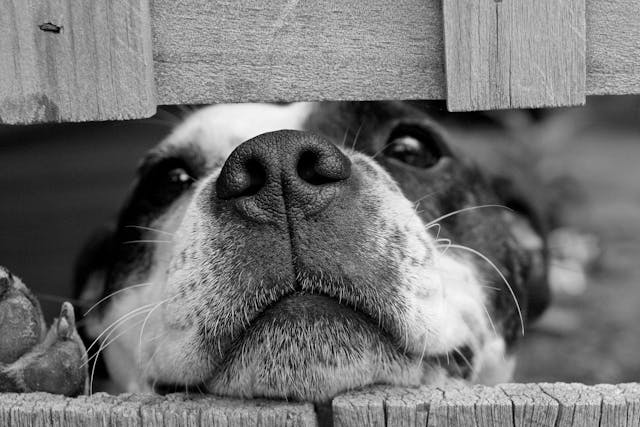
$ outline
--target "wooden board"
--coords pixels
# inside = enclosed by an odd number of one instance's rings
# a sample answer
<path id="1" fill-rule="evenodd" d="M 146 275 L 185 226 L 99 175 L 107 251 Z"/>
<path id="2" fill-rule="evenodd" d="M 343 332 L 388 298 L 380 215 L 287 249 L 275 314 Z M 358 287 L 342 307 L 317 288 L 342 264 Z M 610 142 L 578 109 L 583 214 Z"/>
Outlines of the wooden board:
<path id="1" fill-rule="evenodd" d="M 486 110 L 531 107 L 564 106 L 583 105 L 585 100 L 585 0 L 443 0 L 447 89 L 447 103 L 449 111 Z"/>
<path id="2" fill-rule="evenodd" d="M 55 425 L 92 426 L 124 425 L 133 426 L 198 426 L 213 425 L 236 426 L 307 426 L 324 425 L 332 421 L 335 427 L 348 426 L 530 427 L 550 426 L 561 427 L 640 427 L 640 383 L 594 386 L 556 383 L 552 384 L 507 384 L 494 387 L 477 386 L 473 387 L 453 386 L 445 388 L 416 388 L 374 387 L 360 391 L 347 393 L 334 398 L 331 412 L 327 415 L 322 408 L 317 413 L 312 404 L 256 400 L 234 400 L 209 396 L 176 394 L 161 396 L 150 394 L 127 394 L 112 396 L 102 393 L 73 399 L 44 393 L 22 394 L 0 394 L 0 424 L 18 427 Z"/>
<path id="3" fill-rule="evenodd" d="M 205 2 L 194 0 L 155 0 L 152 4 L 154 56 L 160 103 L 170 104 L 188 101 L 192 103 L 331 99 L 340 100 L 397 98 L 444 98 L 444 71 L 441 60 L 443 52 L 440 2 L 435 0 L 404 0 L 391 4 L 386 0 L 325 2 L 310 0 L 236 1 L 224 0 Z"/>
<path id="4" fill-rule="evenodd" d="M 90 397 L 84 396 L 74 399 L 42 393 L 30 394 L 0 394 L 0 425 L 16 427 L 39 426 L 70 426 L 77 427 L 90 426 L 94 427 L 121 426 L 215 426 L 272 427 L 286 426 L 299 427 L 317 425 L 312 404 L 276 402 L 231 400 L 212 397 L 194 397 L 178 394 L 165 397 L 149 394 L 111 396 L 103 393 L 97 393 Z"/>
<path id="5" fill-rule="evenodd" d="M 186 104 L 257 101 L 414 99 L 444 99 L 446 95 L 443 26 L 442 0 L 401 0 L 392 4 L 384 0 L 328 2 L 305 0 L 242 1 L 220 0 L 152 0 L 150 10 L 148 0 L 109 0 L 94 2 L 78 0 L 0 0 L 0 21 L 4 36 L 0 38 L 0 122 L 76 121 L 148 117 L 155 111 L 156 104 Z M 530 68 L 503 68 L 493 85 L 506 82 L 505 71 L 520 78 L 520 88 L 533 88 L 521 98 L 511 96 L 509 105 L 520 106 L 551 103 L 582 102 L 581 86 L 586 94 L 640 94 L 640 8 L 635 0 L 502 0 L 501 8 L 514 3 L 528 7 L 518 9 L 528 29 L 557 37 L 556 43 L 540 43 L 538 60 L 525 60 L 526 66 L 543 68 L 543 80 Z M 541 58 L 580 42 L 581 3 L 586 1 L 586 76 L 580 77 L 569 64 L 581 67 L 580 59 L 560 55 L 561 61 L 544 64 Z M 557 6 L 569 4 L 574 15 L 560 13 L 548 22 L 530 22 L 523 18 L 546 6 Z M 511 38 L 515 46 L 522 46 L 526 39 Z M 558 89 L 550 84 L 567 79 Z M 506 96 L 507 90 L 502 85 L 497 93 Z M 449 2 L 464 1 L 479 4 L 476 0 L 445 0 Z M 491 107 L 497 103 L 487 95 Z M 495 8 L 495 0 L 485 2 Z"/>
<path id="6" fill-rule="evenodd" d="M 640 94 L 640 6 L 637 0 L 587 0 L 586 4 L 587 28 L 586 38 L 587 44 L 587 78 L 586 83 L 587 93 L 593 95 L 616 94 Z"/>
<path id="7" fill-rule="evenodd" d="M 97 1 L 75 0 L 0 0 L 0 27 L 3 35 L 0 39 L 0 123 L 21 123 L 121 119 L 152 116 L 156 109 L 148 0 L 109 0 Z"/>
<path id="8" fill-rule="evenodd" d="M 359 99 L 442 99 L 446 97 L 444 66 L 443 13 L 440 0 L 405 0 L 394 3 L 393 7 L 383 0 L 331 2 L 295 1 L 277 0 L 270 2 L 251 0 L 239 3 L 228 1 L 203 2 L 196 0 L 155 0 L 152 5 L 154 58 L 159 104 L 292 100 Z M 586 0 L 586 94 L 627 94 L 640 92 L 640 8 L 635 0 Z M 581 87 L 582 82 L 572 82 L 572 87 Z"/>
<path id="9" fill-rule="evenodd" d="M 514 427 L 553 426 L 560 427 L 577 426 L 623 427 L 640 426 L 640 415 L 637 408 L 640 403 L 640 384 L 604 385 L 591 387 L 580 384 L 558 384 L 509 384 L 492 387 L 477 386 L 473 388 L 457 387 L 442 389 L 410 389 L 377 387 L 363 392 L 348 393 L 333 399 L 333 417 L 335 426 L 369 425 L 384 426 L 421 426 L 461 427 L 505 426 Z"/>

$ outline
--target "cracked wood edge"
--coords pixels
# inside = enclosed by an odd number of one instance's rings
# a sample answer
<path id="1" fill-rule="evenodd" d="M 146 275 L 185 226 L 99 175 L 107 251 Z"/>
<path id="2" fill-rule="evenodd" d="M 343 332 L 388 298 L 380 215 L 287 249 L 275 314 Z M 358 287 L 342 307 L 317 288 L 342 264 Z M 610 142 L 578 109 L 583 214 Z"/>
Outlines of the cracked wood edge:
<path id="1" fill-rule="evenodd" d="M 199 426 L 239 426 L 250 427 L 254 426 L 275 427 L 279 426 L 304 427 L 317 425 L 315 414 L 312 404 L 276 402 L 261 400 L 236 400 L 212 397 L 194 396 L 179 394 L 164 396 L 149 394 L 126 394 L 114 396 L 101 393 L 73 398 L 43 393 L 17 394 L 0 394 L 0 425 L 16 427 L 39 426 L 68 426 L 72 427 L 93 426 L 97 427 L 118 425 L 137 426 L 178 426 L 182 425 Z"/>
<path id="2" fill-rule="evenodd" d="M 567 427 L 571 426 L 640 427 L 640 383 L 586 386 L 581 384 L 544 383 L 539 384 L 505 384 L 494 387 L 477 386 L 469 387 L 459 384 L 453 384 L 444 388 L 426 388 L 372 387 L 364 390 L 341 395 L 332 400 L 334 426 L 475 426 L 480 427 L 505 426 L 522 427 L 545 426 Z M 319 421 L 311 404 L 255 400 L 237 400 L 205 396 L 136 394 L 110 395 L 102 393 L 74 398 L 42 393 L 20 394 L 0 394 L 0 425 L 10 425 L 18 427 L 55 425 L 82 426 L 86 425 L 99 426 L 119 425 L 140 426 L 216 425 L 235 426 L 316 426 Z"/>
<path id="3" fill-rule="evenodd" d="M 610 427 L 617 426 L 640 427 L 640 384 L 635 383 L 629 384 L 586 386 L 581 384 L 543 383 L 539 384 L 506 384 L 493 387 L 476 386 L 471 388 L 461 387 L 407 389 L 391 387 L 378 387 L 339 396 L 333 400 L 334 426 L 366 425 L 375 426 L 504 426 L 523 427 L 546 426 L 566 427 L 593 426 Z"/>

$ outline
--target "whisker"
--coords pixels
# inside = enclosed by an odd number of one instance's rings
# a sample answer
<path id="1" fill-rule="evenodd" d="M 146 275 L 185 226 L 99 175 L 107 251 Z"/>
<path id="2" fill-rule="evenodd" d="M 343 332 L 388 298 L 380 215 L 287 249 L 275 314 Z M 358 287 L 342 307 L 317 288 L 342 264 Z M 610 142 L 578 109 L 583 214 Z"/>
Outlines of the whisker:
<path id="1" fill-rule="evenodd" d="M 439 240 L 439 236 L 441 232 L 442 227 L 441 226 L 439 223 L 435 223 L 426 227 L 427 232 L 430 228 L 435 227 L 437 227 L 436 240 L 437 241 Z"/>
<path id="2" fill-rule="evenodd" d="M 341 145 L 343 147 L 345 147 L 347 136 L 350 130 L 348 127 L 343 136 L 343 137 Z"/>
<path id="3" fill-rule="evenodd" d="M 88 352 L 94 347 L 96 343 L 98 343 L 101 338 L 111 330 L 118 327 L 120 323 L 127 321 L 131 317 L 133 317 L 138 314 L 143 313 L 148 309 L 154 306 L 156 304 L 154 303 L 150 304 L 147 304 L 130 311 L 113 322 L 100 334 L 98 336 L 86 350 Z"/>
<path id="4" fill-rule="evenodd" d="M 444 250 L 442 252 L 444 255 L 451 246 L 452 242 L 450 239 L 446 238 L 441 238 L 443 239 L 438 239 L 437 238 L 436 243 L 443 243 L 436 246 L 438 247 L 445 246 Z"/>
<path id="5" fill-rule="evenodd" d="M 469 361 L 466 357 L 459 349 L 455 348 L 454 351 L 454 352 L 460 356 L 472 372 L 474 371 L 473 367 Z"/>
<path id="6" fill-rule="evenodd" d="M 363 120 L 357 130 L 352 143 L 351 149 L 354 150 L 359 136 L 362 128 L 364 124 L 364 120 Z"/>
<path id="7" fill-rule="evenodd" d="M 386 144 L 378 151 L 371 156 L 372 159 L 374 159 L 379 155 L 384 152 L 385 149 L 393 144 L 396 141 L 392 141 Z"/>
<path id="8" fill-rule="evenodd" d="M 426 337 L 425 336 L 424 342 L 423 349 L 422 349 L 420 358 L 419 365 L 421 365 L 424 359 L 425 353 L 426 353 L 427 341 L 428 341 Z"/>
<path id="9" fill-rule="evenodd" d="M 485 255 L 474 249 L 463 245 L 452 244 L 448 247 L 456 249 L 464 250 L 476 255 L 484 260 L 495 270 L 506 285 L 513 299 L 520 319 L 522 334 L 524 337 L 525 331 L 524 322 L 522 312 L 518 301 L 512 287 L 508 282 L 506 278 L 503 274 L 493 262 L 487 257 Z"/>
<path id="10" fill-rule="evenodd" d="M 434 192 L 427 193 L 427 194 L 412 202 L 412 203 L 417 204 L 424 200 L 425 199 L 438 193 L 438 191 L 432 191 Z"/>
<path id="11" fill-rule="evenodd" d="M 464 208 L 457 210 L 441 216 L 431 221 L 424 226 L 429 227 L 434 224 L 439 222 L 442 220 L 455 215 L 461 213 L 477 209 L 494 207 L 503 208 L 512 211 L 512 209 L 508 207 L 503 205 L 493 204 L 486 205 L 481 205 Z"/>
<path id="12" fill-rule="evenodd" d="M 139 359 L 143 358 L 142 357 L 142 342 L 144 330 L 149 319 L 153 312 L 164 304 L 173 300 L 177 298 L 180 294 L 177 294 L 169 298 L 167 298 L 160 302 L 155 305 L 147 314 L 142 324 L 139 336 L 139 346 L 138 350 L 139 354 Z"/>
<path id="13" fill-rule="evenodd" d="M 124 227 L 127 228 L 132 228 L 150 231 L 165 234 L 170 236 L 174 236 L 174 233 L 169 232 L 162 230 L 146 226 L 132 225 L 128 225 Z"/>
<path id="14" fill-rule="evenodd" d="M 105 338 L 105 342 L 101 343 L 100 347 L 94 355 L 87 359 L 85 363 L 89 363 L 90 360 L 93 359 L 93 365 L 91 371 L 90 379 L 89 384 L 90 396 L 93 392 L 93 383 L 95 375 L 95 371 L 97 364 L 98 358 L 102 351 L 104 350 L 123 335 L 141 323 L 139 321 L 137 324 L 131 325 L 112 339 L 107 342 L 106 339 L 108 339 L 116 329 L 115 329 Z"/>
<path id="15" fill-rule="evenodd" d="M 127 290 L 129 290 L 142 287 L 149 286 L 153 283 L 150 282 L 145 282 L 147 283 L 143 283 L 129 286 L 116 291 L 104 297 L 90 307 L 84 314 L 84 316 L 86 316 L 94 309 L 99 305 L 108 299 L 112 298 L 114 296 Z"/>
<path id="16" fill-rule="evenodd" d="M 147 375 L 153 361 L 153 360 L 160 350 L 162 346 L 156 346 L 156 347 L 146 364 L 145 368 L 142 371 L 142 376 L 146 376 Z M 153 338 L 156 339 L 165 335 L 166 334 L 160 334 L 156 337 Z M 151 388 L 155 388 L 155 381 L 153 387 Z"/>
<path id="17" fill-rule="evenodd" d="M 497 330 L 494 323 L 486 306 L 487 305 L 482 302 L 481 301 L 481 305 L 487 317 L 495 336 L 499 336 L 497 332 Z"/>
<path id="18" fill-rule="evenodd" d="M 101 351 L 102 351 L 112 343 L 118 339 L 123 335 L 135 327 L 141 324 L 142 320 L 129 326 L 125 329 L 116 335 L 114 338 L 110 339 L 113 334 L 115 334 L 118 328 L 113 328 L 110 333 L 106 335 L 104 340 L 101 344 L 98 350 L 90 357 L 88 357 L 84 364 L 81 367 L 98 358 Z"/>

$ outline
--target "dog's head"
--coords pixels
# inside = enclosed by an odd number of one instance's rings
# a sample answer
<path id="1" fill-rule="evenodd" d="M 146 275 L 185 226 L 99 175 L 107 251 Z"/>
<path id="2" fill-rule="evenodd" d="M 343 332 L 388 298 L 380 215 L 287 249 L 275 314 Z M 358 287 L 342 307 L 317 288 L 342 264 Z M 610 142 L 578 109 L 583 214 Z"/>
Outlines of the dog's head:
<path id="1" fill-rule="evenodd" d="M 511 349 L 528 324 L 546 305 L 543 240 L 527 209 L 511 210 L 515 194 L 495 190 L 492 178 L 468 160 L 424 110 L 405 103 L 306 103 L 283 105 L 222 105 L 205 108 L 192 115 L 142 161 L 135 187 L 119 216 L 116 229 L 104 235 L 99 250 L 88 251 L 101 259 L 82 274 L 85 299 L 113 295 L 90 315 L 88 331 L 93 338 L 100 336 L 109 372 L 120 385 L 132 391 L 162 385 L 192 386 L 219 394 L 248 397 L 262 396 L 322 401 L 344 390 L 375 383 L 402 385 L 437 383 L 452 377 L 487 383 L 507 380 L 512 372 Z"/>

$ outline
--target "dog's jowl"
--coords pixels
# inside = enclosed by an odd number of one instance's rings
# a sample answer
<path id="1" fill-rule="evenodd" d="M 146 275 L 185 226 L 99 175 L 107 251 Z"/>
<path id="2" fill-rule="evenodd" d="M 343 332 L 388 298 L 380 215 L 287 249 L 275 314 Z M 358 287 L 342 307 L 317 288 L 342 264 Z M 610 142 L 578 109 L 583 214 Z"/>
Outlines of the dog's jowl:
<path id="1" fill-rule="evenodd" d="M 80 297 L 90 304 L 103 300 L 87 317 L 85 333 L 104 359 L 111 379 L 124 391 L 195 389 L 228 396 L 283 398 L 324 401 L 345 390 L 373 384 L 414 385 L 464 381 L 490 384 L 509 380 L 514 362 L 514 350 L 526 327 L 546 306 L 544 235 L 535 216 L 535 208 L 515 192 L 497 191 L 495 182 L 507 179 L 479 166 L 465 154 L 464 144 L 453 140 L 422 104 L 392 102 L 267 105 L 217 105 L 196 112 L 143 159 L 135 185 L 115 224 L 87 246 L 78 269 Z"/>

